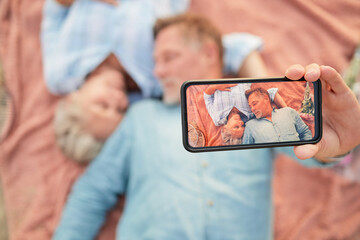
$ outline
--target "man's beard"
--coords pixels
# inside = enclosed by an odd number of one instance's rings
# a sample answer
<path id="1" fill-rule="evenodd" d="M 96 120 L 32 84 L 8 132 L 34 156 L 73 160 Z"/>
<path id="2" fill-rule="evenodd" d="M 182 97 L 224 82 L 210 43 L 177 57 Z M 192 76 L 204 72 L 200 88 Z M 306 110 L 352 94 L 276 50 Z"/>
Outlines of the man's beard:
<path id="1" fill-rule="evenodd" d="M 254 114 L 257 119 L 260 119 L 264 116 L 263 115 L 262 111 L 256 111 L 256 115 L 254 112 Z"/>
<path id="2" fill-rule="evenodd" d="M 175 89 L 176 86 L 175 81 L 178 81 L 174 79 L 161 79 L 160 83 L 161 83 L 163 90 L 163 96 L 162 100 L 165 104 L 170 105 L 176 105 L 180 103 L 180 100 L 178 95 L 169 94 L 172 92 L 175 92 L 176 90 L 180 92 L 180 89 Z M 165 86 L 168 82 L 170 85 L 168 91 Z"/>
<path id="3" fill-rule="evenodd" d="M 164 94 L 162 100 L 166 105 L 176 105 L 180 103 L 178 99 L 174 97 L 170 96 L 172 97 L 166 97 Z"/>

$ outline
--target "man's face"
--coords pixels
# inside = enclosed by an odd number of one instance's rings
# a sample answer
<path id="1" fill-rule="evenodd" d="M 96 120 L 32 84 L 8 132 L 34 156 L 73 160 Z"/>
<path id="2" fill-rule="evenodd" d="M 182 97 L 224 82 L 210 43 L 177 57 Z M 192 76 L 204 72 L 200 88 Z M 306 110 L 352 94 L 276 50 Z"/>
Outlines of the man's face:
<path id="1" fill-rule="evenodd" d="M 125 111 L 128 105 L 128 100 L 125 91 L 124 80 L 122 74 L 114 70 L 108 69 L 90 77 L 78 91 L 74 93 L 73 100 L 78 103 L 83 111 L 83 122 L 85 130 L 98 139 L 105 140 L 114 130 L 123 117 Z"/>
<path id="2" fill-rule="evenodd" d="M 268 98 L 268 97 L 261 95 L 256 92 L 254 92 L 249 96 L 248 100 L 251 110 L 255 115 L 257 119 L 263 118 L 269 116 L 270 113 L 271 115 L 271 104 L 269 99 Z"/>
<path id="3" fill-rule="evenodd" d="M 183 82 L 193 79 L 202 79 L 206 76 L 206 72 L 208 69 L 208 63 L 206 59 L 204 50 L 196 40 L 191 40 L 185 41 L 183 36 L 178 26 L 170 26 L 162 30 L 159 34 L 156 39 L 154 52 L 155 66 L 154 73 L 161 83 L 163 87 L 164 94 L 163 97 L 163 101 L 168 104 L 175 104 L 180 103 L 180 89 Z"/>
<path id="4" fill-rule="evenodd" d="M 226 126 L 227 129 L 230 130 L 231 134 L 233 138 L 242 138 L 242 137 L 244 133 L 244 123 L 241 118 L 238 114 L 235 114 L 230 117 L 229 118 L 227 123 Z"/>

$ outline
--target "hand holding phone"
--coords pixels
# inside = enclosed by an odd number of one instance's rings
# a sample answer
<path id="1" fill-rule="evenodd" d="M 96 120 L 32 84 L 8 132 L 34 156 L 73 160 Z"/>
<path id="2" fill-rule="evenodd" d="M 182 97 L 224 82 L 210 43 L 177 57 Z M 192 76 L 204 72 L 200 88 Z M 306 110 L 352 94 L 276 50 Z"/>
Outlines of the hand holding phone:
<path id="1" fill-rule="evenodd" d="M 294 152 L 299 159 L 305 159 L 313 157 L 323 161 L 334 161 L 331 157 L 343 155 L 351 150 L 355 147 L 360 144 L 360 135 L 358 129 L 360 129 L 360 105 L 352 91 L 346 84 L 339 73 L 334 68 L 327 66 L 320 66 L 314 63 L 304 67 L 298 64 L 290 66 L 284 75 L 289 79 L 296 80 L 304 77 L 307 81 L 312 82 L 320 79 L 322 84 L 323 133 L 322 141 L 314 145 L 311 144 L 294 147 Z"/>

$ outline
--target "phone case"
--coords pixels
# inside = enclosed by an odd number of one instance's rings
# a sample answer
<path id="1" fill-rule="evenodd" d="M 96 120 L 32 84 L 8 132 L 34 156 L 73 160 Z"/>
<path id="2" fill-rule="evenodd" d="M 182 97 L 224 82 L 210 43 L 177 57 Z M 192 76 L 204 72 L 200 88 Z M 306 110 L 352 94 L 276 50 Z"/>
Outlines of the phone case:
<path id="1" fill-rule="evenodd" d="M 186 150 L 196 153 L 197 152 L 247 149 L 277 147 L 292 146 L 306 144 L 314 144 L 320 141 L 322 136 L 321 84 L 320 80 L 307 84 L 304 78 L 295 81 L 285 78 L 269 78 L 253 79 L 233 78 L 231 79 L 192 80 L 184 83 L 181 88 L 181 104 L 182 126 L 183 144 Z M 286 96 L 287 102 L 298 102 L 301 100 L 301 110 L 290 107 L 298 112 L 304 122 L 306 121 L 308 125 L 307 126 L 312 129 L 312 139 L 308 140 L 270 142 L 248 144 L 218 145 L 214 145 L 210 144 L 211 141 L 216 142 L 220 142 L 218 134 L 213 136 L 206 129 L 214 129 L 219 132 L 224 125 L 216 126 L 209 111 L 207 103 L 203 102 L 201 98 L 205 93 L 197 89 L 203 89 L 210 86 L 219 86 L 219 84 L 234 84 L 238 87 L 251 85 L 250 89 L 259 88 L 254 86 L 272 86 L 270 85 L 279 86 L 276 92 L 287 93 L 292 93 L 290 89 L 294 88 L 294 98 Z M 230 87 L 225 92 L 234 92 L 233 96 L 238 96 L 234 89 L 235 87 Z M 303 84 L 305 84 L 304 89 L 303 99 L 300 98 Z M 209 99 L 215 99 L 215 91 L 212 97 L 205 96 Z M 253 117 L 245 123 L 245 129 L 250 120 L 255 119 Z M 307 117 L 312 120 L 308 124 Z M 199 119 L 207 119 L 207 121 L 200 121 Z M 256 123 L 258 119 L 251 121 Z M 205 112 L 204 105 L 208 113 Z M 276 128 L 281 130 L 281 126 Z M 243 113 L 238 115 L 244 116 Z M 209 119 L 213 120 L 212 123 Z"/>

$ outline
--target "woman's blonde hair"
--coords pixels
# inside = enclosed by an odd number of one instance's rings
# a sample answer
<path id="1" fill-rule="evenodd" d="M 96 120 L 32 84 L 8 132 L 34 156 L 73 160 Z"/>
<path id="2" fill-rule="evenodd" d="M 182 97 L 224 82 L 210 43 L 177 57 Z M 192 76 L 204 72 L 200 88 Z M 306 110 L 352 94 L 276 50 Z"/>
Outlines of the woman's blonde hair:
<path id="1" fill-rule="evenodd" d="M 89 133 L 84 130 L 84 117 L 83 112 L 80 106 L 75 102 L 68 99 L 64 99 L 59 102 L 56 110 L 54 120 L 54 126 L 56 138 L 56 142 L 64 154 L 68 157 L 79 163 L 87 163 L 91 161 L 100 151 L 104 142 L 97 139 Z"/>
<path id="2" fill-rule="evenodd" d="M 231 130 L 226 126 L 228 125 L 223 125 L 223 127 L 221 129 L 221 134 L 222 140 L 225 146 L 226 145 L 237 145 L 242 144 L 242 138 L 234 137 Z"/>

